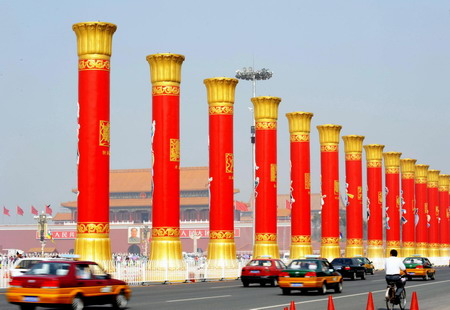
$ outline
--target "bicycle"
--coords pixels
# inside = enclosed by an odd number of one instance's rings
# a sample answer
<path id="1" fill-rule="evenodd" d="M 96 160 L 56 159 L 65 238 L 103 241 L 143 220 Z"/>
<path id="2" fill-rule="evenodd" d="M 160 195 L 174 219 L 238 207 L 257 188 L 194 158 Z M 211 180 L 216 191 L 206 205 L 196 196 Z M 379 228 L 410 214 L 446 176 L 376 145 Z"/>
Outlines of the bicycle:
<path id="1" fill-rule="evenodd" d="M 387 288 L 385 296 L 386 304 L 386 308 L 389 310 L 394 309 L 395 305 L 399 305 L 400 309 L 403 310 L 406 308 L 406 291 L 404 286 L 403 289 L 398 299 L 396 297 L 396 293 L 397 287 L 395 282 L 390 282 Z M 402 281 L 406 281 L 406 278 L 403 276 L 401 277 Z"/>

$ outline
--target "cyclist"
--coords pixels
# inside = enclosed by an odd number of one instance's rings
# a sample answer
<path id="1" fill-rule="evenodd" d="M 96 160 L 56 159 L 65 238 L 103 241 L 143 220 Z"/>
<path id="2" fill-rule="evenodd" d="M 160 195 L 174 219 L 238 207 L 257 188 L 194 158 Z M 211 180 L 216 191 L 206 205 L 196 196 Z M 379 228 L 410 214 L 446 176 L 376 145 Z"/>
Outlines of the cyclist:
<path id="1" fill-rule="evenodd" d="M 402 260 L 397 257 L 398 253 L 394 248 L 390 252 L 390 257 L 386 259 L 385 264 L 385 270 L 386 274 L 385 278 L 388 285 L 393 282 L 395 283 L 397 288 L 396 293 L 396 300 L 398 304 L 400 294 L 403 290 L 404 284 L 401 278 L 401 271 L 406 272 L 406 268 Z"/>

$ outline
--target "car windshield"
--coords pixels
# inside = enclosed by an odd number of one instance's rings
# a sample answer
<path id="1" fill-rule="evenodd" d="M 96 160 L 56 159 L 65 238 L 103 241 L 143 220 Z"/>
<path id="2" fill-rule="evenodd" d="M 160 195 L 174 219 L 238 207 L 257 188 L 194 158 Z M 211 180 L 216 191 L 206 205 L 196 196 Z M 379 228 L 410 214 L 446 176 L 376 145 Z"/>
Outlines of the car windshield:
<path id="1" fill-rule="evenodd" d="M 264 266 L 268 267 L 272 265 L 272 264 L 270 260 L 253 260 L 249 262 L 247 266 Z"/>
<path id="2" fill-rule="evenodd" d="M 29 269 L 34 265 L 43 260 L 37 260 L 33 259 L 29 260 L 30 259 L 25 259 L 18 263 L 18 266 L 17 264 L 16 269 Z"/>
<path id="3" fill-rule="evenodd" d="M 350 265 L 352 264 L 352 260 L 350 259 L 334 259 L 331 263 L 331 264 L 336 265 Z"/>
<path id="4" fill-rule="evenodd" d="M 288 266 L 289 269 L 311 270 L 317 270 L 318 268 L 318 266 L 317 261 L 309 260 L 293 260 Z"/>
<path id="5" fill-rule="evenodd" d="M 404 261 L 404 263 L 409 264 L 422 264 L 422 262 L 423 262 L 421 258 L 406 258 Z"/>
<path id="6" fill-rule="evenodd" d="M 42 262 L 44 263 L 39 263 L 33 266 L 26 274 L 29 275 L 47 275 L 66 276 L 69 271 L 69 267 L 71 266 L 67 263 L 51 262 Z"/>

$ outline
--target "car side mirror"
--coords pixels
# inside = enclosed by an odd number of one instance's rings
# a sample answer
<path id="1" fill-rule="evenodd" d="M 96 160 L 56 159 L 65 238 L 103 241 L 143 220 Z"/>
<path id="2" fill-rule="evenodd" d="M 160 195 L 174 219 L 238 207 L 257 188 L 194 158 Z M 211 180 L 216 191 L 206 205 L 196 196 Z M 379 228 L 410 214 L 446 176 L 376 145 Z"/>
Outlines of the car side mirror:
<path id="1" fill-rule="evenodd" d="M 371 261 L 368 263 L 373 264 L 373 262 Z"/>

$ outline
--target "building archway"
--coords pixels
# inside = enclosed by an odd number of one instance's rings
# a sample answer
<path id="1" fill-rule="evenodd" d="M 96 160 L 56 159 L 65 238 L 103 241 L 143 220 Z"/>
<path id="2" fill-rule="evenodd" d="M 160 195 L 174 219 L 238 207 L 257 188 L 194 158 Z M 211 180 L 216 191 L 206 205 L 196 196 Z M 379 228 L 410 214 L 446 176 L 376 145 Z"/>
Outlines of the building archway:
<path id="1" fill-rule="evenodd" d="M 130 246 L 129 245 L 128 252 L 128 253 L 140 255 L 141 250 L 140 247 L 135 244 L 134 244 Z"/>

